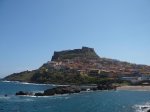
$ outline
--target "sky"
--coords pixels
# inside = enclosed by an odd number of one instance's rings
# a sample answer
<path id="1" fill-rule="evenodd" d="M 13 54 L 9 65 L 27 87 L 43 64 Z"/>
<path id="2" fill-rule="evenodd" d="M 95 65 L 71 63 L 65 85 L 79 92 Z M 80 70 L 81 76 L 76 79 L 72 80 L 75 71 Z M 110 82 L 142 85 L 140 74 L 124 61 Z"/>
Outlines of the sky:
<path id="1" fill-rule="evenodd" d="M 38 68 L 51 59 L 54 51 L 58 51 L 70 49 L 77 49 L 83 46 L 94 48 L 97 53 L 100 57 L 103 57 L 121 60 L 139 64 L 143 64 L 150 65 L 150 1 L 148 0 L 0 0 L 0 76 L 1 78 L 13 73 L 20 72 L 26 70 L 33 70 Z"/>

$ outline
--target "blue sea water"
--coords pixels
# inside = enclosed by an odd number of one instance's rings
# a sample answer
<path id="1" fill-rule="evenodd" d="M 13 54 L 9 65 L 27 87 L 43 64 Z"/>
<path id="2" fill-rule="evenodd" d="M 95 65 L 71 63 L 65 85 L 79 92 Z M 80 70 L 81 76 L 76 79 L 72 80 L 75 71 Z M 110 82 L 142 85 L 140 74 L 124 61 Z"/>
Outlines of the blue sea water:
<path id="1" fill-rule="evenodd" d="M 146 112 L 142 110 L 141 111 L 140 106 L 145 105 L 149 105 L 150 99 L 150 91 L 106 91 L 86 92 L 82 92 L 78 94 L 64 95 L 60 95 L 45 97 L 39 97 L 19 96 L 15 96 L 16 92 L 21 90 L 26 91 L 34 91 L 32 92 L 44 91 L 45 89 L 52 88 L 57 85 L 44 85 L 32 84 L 13 82 L 0 82 L 0 112 Z M 3 95 L 7 94 L 8 96 L 6 97 Z"/>

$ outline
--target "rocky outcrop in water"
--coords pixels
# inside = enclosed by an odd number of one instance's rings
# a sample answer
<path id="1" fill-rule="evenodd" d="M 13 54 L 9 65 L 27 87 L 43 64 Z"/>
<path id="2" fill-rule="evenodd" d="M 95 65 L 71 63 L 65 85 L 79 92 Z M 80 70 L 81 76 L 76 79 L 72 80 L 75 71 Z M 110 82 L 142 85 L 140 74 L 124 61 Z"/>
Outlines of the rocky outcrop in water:
<path id="1" fill-rule="evenodd" d="M 23 96 L 26 95 L 24 96 L 30 95 L 30 96 L 34 94 L 30 92 L 28 92 L 20 91 L 15 94 L 17 95 Z"/>
<path id="2" fill-rule="evenodd" d="M 50 96 L 58 94 L 67 94 L 80 93 L 82 91 L 89 91 L 104 90 L 111 90 L 115 89 L 115 87 L 110 85 L 109 86 L 107 85 L 99 85 L 96 87 L 92 87 L 94 86 L 89 87 L 85 87 L 75 86 L 61 86 L 54 88 L 45 90 L 43 93 L 35 93 L 34 96 Z M 34 95 L 32 94 L 33 93 L 20 91 L 15 94 L 17 95 Z"/>
<path id="3" fill-rule="evenodd" d="M 44 93 L 45 96 L 53 95 L 58 94 L 65 94 L 78 93 L 81 91 L 80 87 L 74 86 L 66 86 L 64 87 L 58 87 L 50 89 L 45 90 Z"/>

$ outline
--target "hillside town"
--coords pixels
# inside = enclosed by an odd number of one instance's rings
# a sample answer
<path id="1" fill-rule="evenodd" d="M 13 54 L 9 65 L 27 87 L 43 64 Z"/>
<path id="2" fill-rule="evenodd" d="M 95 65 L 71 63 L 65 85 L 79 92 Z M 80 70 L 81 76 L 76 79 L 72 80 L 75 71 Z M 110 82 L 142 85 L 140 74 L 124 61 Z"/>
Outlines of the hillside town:
<path id="1" fill-rule="evenodd" d="M 52 59 L 52 61 L 48 61 L 46 64 L 46 65 L 55 69 L 67 69 L 65 68 L 77 70 L 80 74 L 85 75 L 102 78 L 104 77 L 113 78 L 119 78 L 123 80 L 137 81 L 146 80 L 150 80 L 150 67 L 145 65 L 140 65 L 132 64 L 127 62 L 123 62 L 116 60 L 104 58 L 100 58 L 95 56 L 94 58 L 89 58 L 88 56 L 80 57 L 74 57 L 70 59 L 60 58 L 61 57 L 66 54 L 64 54 L 61 52 L 56 52 L 58 53 L 54 53 L 54 55 Z M 81 51 L 79 52 L 85 51 L 89 52 L 94 52 L 96 56 L 94 49 L 86 47 L 82 47 L 82 49 L 77 49 L 70 52 L 72 52 Z M 60 56 L 56 57 L 58 58 L 54 58 L 56 54 Z M 67 55 L 69 54 L 70 50 L 66 51 L 68 53 Z"/>
<path id="2" fill-rule="evenodd" d="M 54 52 L 54 56 L 53 54 L 51 61 L 47 61 L 49 62 L 43 64 L 39 69 L 31 71 L 27 71 L 19 73 L 16 73 L 6 77 L 5 79 L 8 80 L 15 80 L 40 83 L 91 83 L 98 83 L 102 81 L 103 79 L 114 80 L 129 81 L 134 83 L 144 81 L 149 81 L 150 79 L 150 66 L 144 65 L 139 65 L 126 62 L 119 61 L 117 60 L 99 57 L 96 53 L 93 48 L 83 47 L 80 49 L 68 50 L 56 52 Z"/>

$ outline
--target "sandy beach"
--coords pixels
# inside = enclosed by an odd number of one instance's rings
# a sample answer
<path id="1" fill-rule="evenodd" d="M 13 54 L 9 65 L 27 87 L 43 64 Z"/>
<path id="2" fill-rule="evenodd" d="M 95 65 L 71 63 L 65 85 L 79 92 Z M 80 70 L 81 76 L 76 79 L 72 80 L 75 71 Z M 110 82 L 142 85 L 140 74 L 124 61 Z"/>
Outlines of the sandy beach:
<path id="1" fill-rule="evenodd" d="M 150 86 L 121 86 L 116 88 L 118 89 L 116 90 L 132 90 L 135 91 L 133 90 L 142 91 L 150 91 Z"/>

